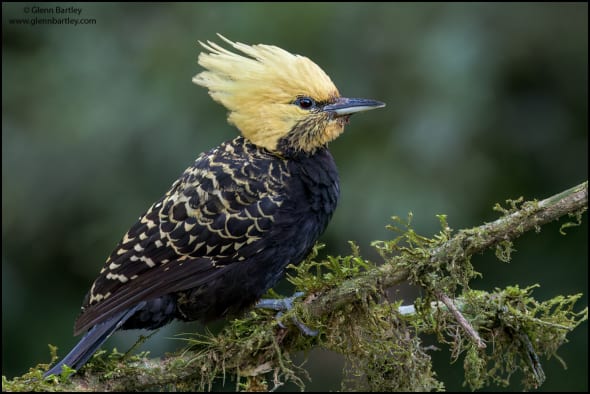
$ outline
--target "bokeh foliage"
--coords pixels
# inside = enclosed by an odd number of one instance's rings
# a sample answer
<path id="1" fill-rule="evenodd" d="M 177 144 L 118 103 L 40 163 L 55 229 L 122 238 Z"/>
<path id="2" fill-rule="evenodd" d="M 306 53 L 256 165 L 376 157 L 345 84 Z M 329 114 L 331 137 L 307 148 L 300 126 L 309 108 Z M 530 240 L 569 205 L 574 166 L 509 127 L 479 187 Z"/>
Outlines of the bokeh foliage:
<path id="1" fill-rule="evenodd" d="M 452 228 L 473 226 L 496 218 L 491 206 L 508 198 L 544 198 L 588 178 L 588 4 L 569 4 L 218 4 L 124 5 L 79 3 L 83 17 L 97 19 L 94 26 L 26 26 L 10 24 L 10 19 L 26 17 L 24 9 L 37 3 L 2 3 L 2 373 L 10 377 L 24 372 L 26 368 L 49 358 L 47 343 L 58 344 L 63 355 L 75 341 L 70 330 L 84 294 L 113 246 L 141 212 L 160 196 L 198 154 L 234 136 L 236 131 L 225 123 L 225 111 L 189 80 L 198 72 L 196 40 L 216 39 L 216 31 L 238 42 L 275 44 L 313 59 L 331 76 L 343 95 L 374 98 L 388 103 L 385 109 L 354 117 L 345 134 L 330 146 L 341 173 L 341 203 L 322 241 L 330 254 L 348 253 L 347 240 L 355 240 L 365 252 L 373 239 L 387 239 L 388 217 L 414 211 L 414 226 L 424 235 L 438 230 L 434 215 L 445 213 Z M 558 294 L 585 293 L 580 303 L 587 304 L 587 223 L 561 236 L 557 224 L 521 238 L 509 266 L 495 263 L 491 254 L 472 261 L 484 277 L 476 283 L 483 288 L 542 284 L 535 295 L 542 300 Z M 566 372 L 555 358 L 544 364 L 547 380 L 542 390 L 587 390 L 587 322 L 572 335 L 560 354 L 570 367 Z M 308 365 L 313 382 L 306 388 L 319 390 L 339 387 L 341 361 L 330 354 L 312 352 Z M 167 338 L 192 326 L 176 325 L 155 336 L 143 348 L 155 352 L 178 345 Z M 448 390 L 461 389 L 461 368 L 454 368 L 441 378 Z M 137 333 L 108 342 L 130 345 Z M 439 353 L 436 362 L 448 365 L 449 354 Z M 402 291 L 399 296 L 410 300 L 413 294 Z"/>

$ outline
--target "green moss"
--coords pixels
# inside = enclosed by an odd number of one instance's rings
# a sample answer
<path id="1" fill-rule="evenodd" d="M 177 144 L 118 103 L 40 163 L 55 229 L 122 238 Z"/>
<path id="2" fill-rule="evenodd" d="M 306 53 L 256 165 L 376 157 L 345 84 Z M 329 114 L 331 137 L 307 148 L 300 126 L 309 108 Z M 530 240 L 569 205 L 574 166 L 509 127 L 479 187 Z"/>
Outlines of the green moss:
<path id="1" fill-rule="evenodd" d="M 473 267 L 470 261 L 470 256 L 463 247 L 466 238 L 472 239 L 477 237 L 477 233 L 462 232 L 457 236 L 453 237 L 445 215 L 437 215 L 442 229 L 434 237 L 430 238 L 417 234 L 411 227 L 412 213 L 405 221 L 396 216 L 392 218 L 394 223 L 386 227 L 400 235 L 389 241 L 374 241 L 372 244 L 386 262 L 393 265 L 395 269 L 408 271 L 408 281 L 425 289 L 429 298 L 437 292 L 453 293 L 460 287 L 467 288 L 470 280 L 480 275 Z"/>
<path id="2" fill-rule="evenodd" d="M 345 256 L 328 256 L 321 260 L 316 260 L 320 250 L 326 245 L 320 244 L 316 244 L 307 259 L 299 265 L 290 265 L 288 268 L 292 271 L 287 274 L 287 279 L 299 289 L 307 293 L 321 292 L 326 289 L 333 288 L 341 285 L 345 281 L 359 275 L 361 273 L 375 267 L 375 264 L 361 257 L 358 245 L 352 241 L 348 241 L 351 248 L 351 255 Z"/>
<path id="3" fill-rule="evenodd" d="M 574 221 L 569 221 L 561 225 L 560 229 L 559 230 L 560 234 L 564 235 L 565 236 L 566 234 L 565 229 L 568 228 L 580 226 L 582 223 L 582 214 L 587 211 L 587 207 L 586 207 L 576 212 L 568 214 L 568 218 L 569 217 L 574 219 Z"/>
<path id="4" fill-rule="evenodd" d="M 478 291 L 465 294 L 464 304 L 463 308 L 472 319 L 479 322 L 479 330 L 483 337 L 491 346 L 484 350 L 478 350 L 461 343 L 455 343 L 456 352 L 468 351 L 465 359 L 466 383 L 473 389 L 481 388 L 492 383 L 506 386 L 515 372 L 520 371 L 524 377 L 522 382 L 524 389 L 537 388 L 544 382 L 544 375 L 540 361 L 541 357 L 557 357 L 557 349 L 567 341 L 566 335 L 581 323 L 587 319 L 587 307 L 577 313 L 572 309 L 581 295 L 565 296 L 558 296 L 540 303 L 531 296 L 536 285 L 521 289 L 517 286 L 510 286 L 504 289 L 497 289 L 490 293 Z"/>

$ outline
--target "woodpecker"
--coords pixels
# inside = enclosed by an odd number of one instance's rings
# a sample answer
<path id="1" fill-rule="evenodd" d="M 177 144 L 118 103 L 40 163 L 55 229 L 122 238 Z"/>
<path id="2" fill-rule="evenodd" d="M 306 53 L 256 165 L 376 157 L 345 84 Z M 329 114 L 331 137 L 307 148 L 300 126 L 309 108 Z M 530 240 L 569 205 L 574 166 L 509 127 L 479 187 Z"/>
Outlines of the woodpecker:
<path id="1" fill-rule="evenodd" d="M 68 355 L 44 375 L 60 374 L 64 364 L 76 370 L 82 367 L 107 338 L 118 329 L 157 329 L 173 320 L 205 322 L 238 314 L 251 306 L 283 277 L 287 265 L 300 263 L 307 255 L 330 221 L 339 199 L 339 182 L 336 164 L 326 145 L 342 133 L 352 114 L 385 106 L 381 101 L 342 97 L 328 75 L 310 59 L 270 45 L 248 45 L 232 41 L 218 35 L 233 51 L 210 41 L 200 44 L 206 51 L 199 54 L 198 63 L 205 69 L 193 78 L 193 83 L 207 88 L 210 96 L 228 109 L 228 122 L 238 128 L 241 135 L 199 156 L 172 185 L 169 191 L 151 206 L 126 233 L 108 258 L 85 298 L 74 328 L 74 335 L 85 334 Z"/>

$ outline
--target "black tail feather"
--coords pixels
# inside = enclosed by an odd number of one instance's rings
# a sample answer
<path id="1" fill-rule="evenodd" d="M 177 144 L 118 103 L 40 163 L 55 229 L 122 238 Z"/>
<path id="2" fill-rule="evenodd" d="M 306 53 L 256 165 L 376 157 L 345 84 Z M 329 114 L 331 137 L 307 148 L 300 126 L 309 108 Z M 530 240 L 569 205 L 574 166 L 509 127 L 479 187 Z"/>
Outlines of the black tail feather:
<path id="1" fill-rule="evenodd" d="M 71 351 L 59 362 L 52 368 L 44 374 L 44 378 L 52 374 L 57 375 L 61 374 L 63 365 L 67 365 L 76 370 L 80 369 L 91 357 L 102 344 L 118 329 L 139 309 L 143 307 L 146 302 L 141 302 L 132 308 L 115 315 L 105 322 L 98 324 L 91 328 Z"/>

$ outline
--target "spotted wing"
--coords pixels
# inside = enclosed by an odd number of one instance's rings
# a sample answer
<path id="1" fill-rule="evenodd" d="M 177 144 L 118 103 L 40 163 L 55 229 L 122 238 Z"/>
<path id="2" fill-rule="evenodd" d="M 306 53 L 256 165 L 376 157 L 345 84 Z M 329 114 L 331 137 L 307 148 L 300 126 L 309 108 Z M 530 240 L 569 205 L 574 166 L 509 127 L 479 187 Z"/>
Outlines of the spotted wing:
<path id="1" fill-rule="evenodd" d="M 83 311 L 75 325 L 75 333 L 82 332 L 116 313 L 132 306 L 140 301 L 152 299 L 166 294 L 199 286 L 223 272 L 224 267 L 246 260 L 261 248 L 260 241 L 271 227 L 275 216 L 286 198 L 280 177 L 287 176 L 278 164 L 269 164 L 267 160 L 248 159 L 234 143 L 220 147 L 199 157 L 193 166 L 186 170 L 180 179 L 176 181 L 166 196 L 153 205 L 126 234 L 106 262 L 99 276 L 95 281 L 84 303 Z"/>

